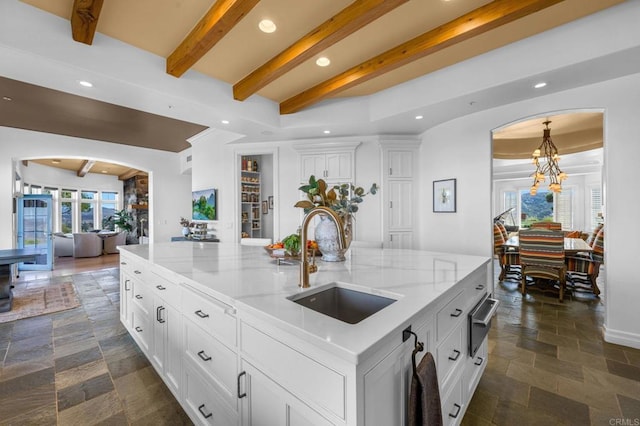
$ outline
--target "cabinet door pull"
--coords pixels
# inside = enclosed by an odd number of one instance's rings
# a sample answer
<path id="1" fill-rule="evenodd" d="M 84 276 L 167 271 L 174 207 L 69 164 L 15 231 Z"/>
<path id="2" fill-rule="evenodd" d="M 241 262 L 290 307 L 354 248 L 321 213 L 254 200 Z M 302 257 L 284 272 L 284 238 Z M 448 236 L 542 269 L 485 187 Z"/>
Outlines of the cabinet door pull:
<path id="1" fill-rule="evenodd" d="M 121 265 L 127 265 L 127 263 L 123 261 L 124 262 L 120 262 Z"/>
<path id="2" fill-rule="evenodd" d="M 246 375 L 246 371 L 240 372 L 237 378 L 237 394 L 239 399 L 241 399 L 247 396 L 247 393 L 245 392 L 241 393 L 241 378 Z"/>
<path id="3" fill-rule="evenodd" d="M 125 291 L 129 291 L 131 290 L 128 286 L 128 285 L 130 282 L 130 280 L 129 279 L 125 279 L 124 284 Z"/>
<path id="4" fill-rule="evenodd" d="M 454 313 L 450 314 L 452 318 L 453 317 L 458 317 L 462 314 L 462 310 L 458 309 L 456 309 Z"/>
<path id="5" fill-rule="evenodd" d="M 390 177 L 393 173 L 392 174 L 392 169 L 390 166 L 389 171 L 389 172 Z"/>
<path id="6" fill-rule="evenodd" d="M 143 299 L 143 296 L 139 294 L 138 293 L 135 297 L 140 300 Z"/>
<path id="7" fill-rule="evenodd" d="M 210 418 L 212 416 L 212 412 L 206 413 L 202 410 L 205 408 L 205 404 L 203 404 L 199 406 L 198 409 L 202 416 L 206 419 L 206 418 Z"/>
<path id="8" fill-rule="evenodd" d="M 478 357 L 476 361 L 476 362 L 473 363 L 478 366 L 479 366 L 483 363 L 484 359 L 482 357 Z"/>
<path id="9" fill-rule="evenodd" d="M 461 408 L 460 404 L 454 403 L 454 408 L 455 408 L 458 410 L 454 413 L 456 414 L 450 413 L 449 412 L 449 417 L 453 418 L 457 418 L 460 412 Z"/>
<path id="10" fill-rule="evenodd" d="M 142 272 L 138 270 L 134 270 L 134 273 L 137 274 L 141 274 Z"/>
<path id="11" fill-rule="evenodd" d="M 474 288 L 477 290 L 482 290 L 486 287 L 483 284 L 480 284 Z"/>
<path id="12" fill-rule="evenodd" d="M 136 326 L 135 329 L 137 332 L 142 332 L 143 330 L 140 326 Z"/>
<path id="13" fill-rule="evenodd" d="M 212 358 L 206 354 L 204 350 L 202 350 L 196 354 L 204 361 L 210 361 Z"/>
<path id="14" fill-rule="evenodd" d="M 448 359 L 452 361 L 456 361 L 459 357 L 461 353 L 461 352 L 457 350 L 453 350 L 454 354 L 454 357 L 450 356 Z"/>
<path id="15" fill-rule="evenodd" d="M 157 285 L 156 288 L 159 290 L 166 290 L 166 287 L 165 287 L 161 285 Z"/>
<path id="16" fill-rule="evenodd" d="M 200 310 L 195 311 L 195 313 L 198 317 L 203 318 L 208 318 L 209 316 L 209 315 L 205 313 Z"/>
<path id="17" fill-rule="evenodd" d="M 164 323 L 165 321 L 162 317 L 161 312 L 166 309 L 162 306 L 158 306 L 156 312 L 156 318 L 159 323 Z"/>

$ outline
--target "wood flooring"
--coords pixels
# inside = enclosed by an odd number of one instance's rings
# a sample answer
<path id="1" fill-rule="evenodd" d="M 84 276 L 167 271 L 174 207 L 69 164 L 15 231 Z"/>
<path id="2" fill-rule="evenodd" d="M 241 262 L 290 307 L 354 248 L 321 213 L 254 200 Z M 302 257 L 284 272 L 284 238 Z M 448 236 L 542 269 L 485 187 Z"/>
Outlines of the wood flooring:
<path id="1" fill-rule="evenodd" d="M 0 425 L 187 425 L 192 423 L 119 322 L 119 305 L 118 254 L 86 259 L 62 258 L 57 261 L 52 272 L 22 272 L 18 283 L 28 280 L 48 280 L 54 282 L 70 276 L 83 305 L 68 311 L 0 324 Z M 640 350 L 607 343 L 602 338 L 605 290 L 600 300 L 589 293 L 569 293 L 564 303 L 559 303 L 556 296 L 531 292 L 523 298 L 515 281 L 497 281 L 495 295 L 502 303 L 489 335 L 489 362 L 464 418 L 462 425 L 640 425 Z"/>

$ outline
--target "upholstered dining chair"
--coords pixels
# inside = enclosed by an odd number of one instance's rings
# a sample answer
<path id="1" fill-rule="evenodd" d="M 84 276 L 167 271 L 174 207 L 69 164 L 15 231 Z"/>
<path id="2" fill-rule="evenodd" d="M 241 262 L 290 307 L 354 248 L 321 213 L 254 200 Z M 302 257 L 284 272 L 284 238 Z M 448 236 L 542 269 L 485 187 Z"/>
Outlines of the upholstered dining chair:
<path id="1" fill-rule="evenodd" d="M 600 267 L 604 262 L 604 227 L 599 227 L 599 230 L 593 241 L 592 245 L 593 251 L 585 255 L 579 253 L 576 256 L 566 257 L 565 261 L 567 270 L 567 277 L 572 284 L 581 283 L 585 283 L 591 287 L 591 291 L 597 296 L 601 293 L 596 282 L 599 274 Z"/>
<path id="2" fill-rule="evenodd" d="M 503 245 L 506 241 L 507 232 L 503 225 L 504 232 L 500 226 L 501 224 L 496 222 L 493 227 L 494 233 L 494 253 L 498 259 L 501 270 L 499 277 L 500 281 L 504 280 L 508 274 L 513 274 L 515 279 L 520 280 L 520 265 L 519 252 L 516 250 L 505 250 Z"/>
<path id="3" fill-rule="evenodd" d="M 547 283 L 557 281 L 559 288 L 559 301 L 563 302 L 566 283 L 566 271 L 564 249 L 564 235 L 562 231 L 555 231 L 544 229 L 530 229 L 519 231 L 519 245 L 521 272 L 521 293 L 525 296 L 528 286 L 534 285 L 545 291 L 553 287 Z M 533 284 L 527 284 L 527 278 L 533 278 Z"/>
<path id="4" fill-rule="evenodd" d="M 535 222 L 531 224 L 530 228 L 533 229 L 539 229 L 558 230 L 562 230 L 562 224 L 558 222 L 553 222 L 543 221 L 541 222 Z"/>

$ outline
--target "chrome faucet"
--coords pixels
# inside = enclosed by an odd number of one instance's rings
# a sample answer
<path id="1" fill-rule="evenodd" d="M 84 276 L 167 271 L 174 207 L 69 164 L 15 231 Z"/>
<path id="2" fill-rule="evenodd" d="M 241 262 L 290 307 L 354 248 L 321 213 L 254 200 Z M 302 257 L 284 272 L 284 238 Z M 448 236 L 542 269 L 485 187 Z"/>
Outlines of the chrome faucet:
<path id="1" fill-rule="evenodd" d="M 327 207 L 321 206 L 310 209 L 304 218 L 301 227 L 301 251 L 300 278 L 299 287 L 305 288 L 309 288 L 309 274 L 312 273 L 317 272 L 317 265 L 314 263 L 309 265 L 307 245 L 307 229 L 310 222 L 313 217 L 319 214 L 327 214 L 334 222 L 338 231 L 338 242 L 341 249 L 344 249 L 346 240 L 343 225 L 341 219 L 335 211 Z"/>

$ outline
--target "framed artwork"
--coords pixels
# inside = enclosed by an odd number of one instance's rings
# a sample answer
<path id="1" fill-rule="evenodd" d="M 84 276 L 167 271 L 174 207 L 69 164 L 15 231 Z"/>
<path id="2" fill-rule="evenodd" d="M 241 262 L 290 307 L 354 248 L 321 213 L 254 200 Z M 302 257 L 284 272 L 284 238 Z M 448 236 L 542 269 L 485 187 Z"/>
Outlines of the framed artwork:
<path id="1" fill-rule="evenodd" d="M 216 203 L 217 193 L 217 189 L 206 189 L 208 190 L 194 191 L 192 193 L 192 220 L 217 220 L 217 207 Z"/>
<path id="2" fill-rule="evenodd" d="M 268 199 L 268 205 L 269 209 L 273 209 L 274 207 L 274 200 L 273 196 L 269 196 Z"/>
<path id="3" fill-rule="evenodd" d="M 450 179 L 433 181 L 433 212 L 439 213 L 456 212 L 456 179 Z"/>
<path id="4" fill-rule="evenodd" d="M 263 202 L 262 200 L 262 214 L 268 214 L 268 209 L 269 211 L 268 205 L 268 201 L 264 200 Z"/>

